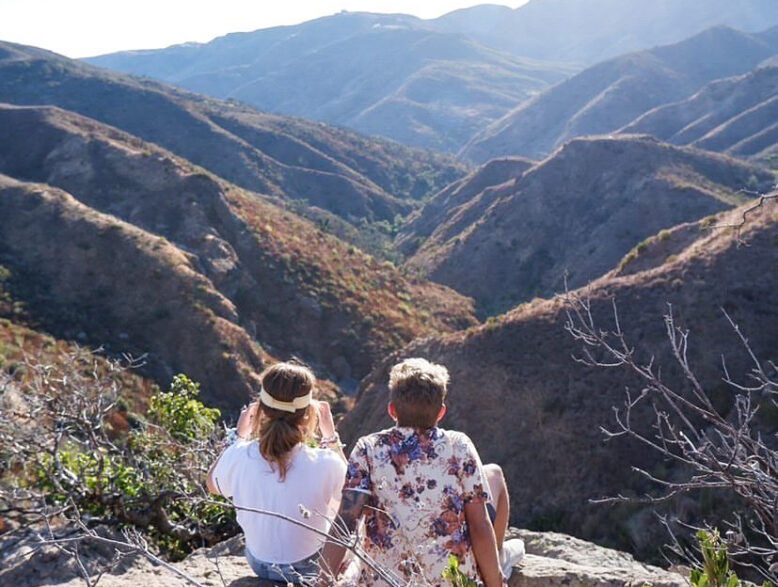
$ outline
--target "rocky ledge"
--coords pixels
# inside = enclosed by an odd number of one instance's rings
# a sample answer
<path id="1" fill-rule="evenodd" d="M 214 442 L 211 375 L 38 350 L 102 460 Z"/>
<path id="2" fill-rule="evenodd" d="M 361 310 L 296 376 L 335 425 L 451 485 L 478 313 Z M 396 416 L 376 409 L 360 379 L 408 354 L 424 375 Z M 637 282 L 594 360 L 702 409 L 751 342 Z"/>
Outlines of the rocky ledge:
<path id="1" fill-rule="evenodd" d="M 509 582 L 512 587 L 640 587 L 646 583 L 654 587 L 684 587 L 688 584 L 681 575 L 640 563 L 628 554 L 598 546 L 563 534 L 534 532 L 512 529 L 511 536 L 525 540 L 527 554 L 522 564 L 515 568 Z M 199 584 L 217 587 L 271 587 L 253 576 L 244 558 L 242 537 L 236 537 L 210 549 L 199 550 L 168 569 L 137 556 L 127 558 L 99 579 L 99 587 L 155 587 Z M 0 584 L 27 587 L 43 585 L 58 585 L 62 587 L 75 587 L 84 585 L 75 561 L 52 546 L 34 549 L 26 546 L 12 554 L 5 551 L 0 572 Z M 81 563 L 97 574 L 111 558 L 111 548 L 105 545 L 91 545 L 83 543 L 80 549 Z M 194 582 L 188 582 L 183 575 L 190 577 Z"/>
<path id="2" fill-rule="evenodd" d="M 521 565 L 515 568 L 509 582 L 511 587 L 640 587 L 646 583 L 654 587 L 688 587 L 688 582 L 679 574 L 638 562 L 629 554 L 599 546 L 567 535 L 547 532 L 543 533 L 512 529 L 511 537 L 523 538 L 527 554 Z"/>

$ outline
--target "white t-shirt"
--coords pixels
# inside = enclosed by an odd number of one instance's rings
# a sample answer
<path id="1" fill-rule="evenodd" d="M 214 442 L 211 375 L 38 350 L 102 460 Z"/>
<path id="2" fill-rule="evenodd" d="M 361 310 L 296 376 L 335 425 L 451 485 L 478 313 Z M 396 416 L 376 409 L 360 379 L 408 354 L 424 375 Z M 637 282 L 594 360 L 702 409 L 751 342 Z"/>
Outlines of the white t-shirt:
<path id="1" fill-rule="evenodd" d="M 231 497 L 236 506 L 260 509 L 282 514 L 325 532 L 329 531 L 330 522 L 336 515 L 345 478 L 346 464 L 333 450 L 307 447 L 301 444 L 292 449 L 285 481 L 280 481 L 277 466 L 274 472 L 259 451 L 258 441 L 238 441 L 223 452 L 213 472 L 214 482 L 224 496 Z M 307 529 L 287 521 L 269 515 L 237 509 L 237 519 L 245 534 L 246 548 L 256 559 L 271 563 L 293 563 L 311 556 L 323 546 L 324 538 Z M 307 517 L 300 509 L 310 513 Z"/>

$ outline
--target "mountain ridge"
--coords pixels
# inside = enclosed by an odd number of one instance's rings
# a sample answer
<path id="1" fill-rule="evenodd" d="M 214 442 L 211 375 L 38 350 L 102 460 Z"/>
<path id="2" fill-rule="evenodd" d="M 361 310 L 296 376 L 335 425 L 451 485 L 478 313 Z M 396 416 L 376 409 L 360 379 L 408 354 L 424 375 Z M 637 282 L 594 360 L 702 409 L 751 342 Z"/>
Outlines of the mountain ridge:
<path id="1" fill-rule="evenodd" d="M 516 9 L 493 5 L 477 5 L 425 20 L 408 15 L 344 12 L 293 25 L 229 34 L 205 43 L 188 43 L 156 50 L 128 51 L 85 58 L 88 62 L 121 71 L 147 76 L 220 98 L 236 98 L 265 110 L 320 120 L 387 137 L 409 144 L 457 153 L 487 124 L 495 123 L 510 110 L 584 67 L 631 52 L 678 42 L 714 26 L 729 26 L 750 32 L 778 24 L 778 8 L 769 0 L 737 0 L 737 7 L 729 0 L 657 0 L 648 6 L 638 0 L 534 0 Z M 501 155 L 520 154 L 539 157 L 535 154 L 505 152 Z"/>
<path id="2" fill-rule="evenodd" d="M 394 220 L 395 215 L 407 213 L 424 194 L 464 173 L 461 165 L 441 155 L 407 148 L 387 141 L 374 141 L 352 132 L 302 120 L 266 114 L 242 105 L 214 100 L 149 80 L 141 80 L 74 61 L 40 49 L 7 43 L 0 43 L 0 101 L 18 104 L 59 106 L 121 129 L 149 142 L 155 143 L 243 188 L 285 199 L 306 200 L 350 221 Z M 227 119 L 231 129 L 219 126 Z"/>
<path id="3" fill-rule="evenodd" d="M 502 115 L 509 107 L 567 75 L 569 66 L 522 59 L 478 44 L 459 33 L 434 31 L 415 17 L 348 12 L 289 26 L 230 35 L 204 44 L 172 47 L 153 53 L 120 53 L 86 59 L 93 64 L 151 77 L 220 98 L 234 98 L 265 110 L 289 114 L 346 126 L 370 134 L 379 134 L 407 144 L 456 152 L 476 129 Z M 165 54 L 180 67 L 167 66 Z"/>
<path id="4" fill-rule="evenodd" d="M 778 8 L 769 0 L 707 0 L 656 0 L 650 3 L 634 0 L 533 0 L 515 9 L 502 10 L 486 5 L 480 5 L 455 11 L 432 21 L 444 30 L 454 30 L 468 34 L 482 43 L 516 54 L 590 65 L 626 53 L 678 42 L 713 26 L 724 25 L 752 32 L 778 24 Z"/>
<path id="5" fill-rule="evenodd" d="M 533 167 L 523 160 L 510 178 L 496 173 L 493 186 L 476 172 L 468 178 L 479 180 L 475 195 L 440 214 L 435 200 L 449 197 L 445 189 L 414 216 L 399 237 L 401 243 L 417 242 L 433 229 L 405 264 L 411 269 L 475 298 L 480 317 L 500 313 L 535 296 L 545 297 L 562 290 L 566 280 L 570 287 L 579 287 L 607 272 L 628 252 L 646 238 L 662 230 L 724 210 L 743 201 L 747 197 L 739 192 L 745 186 L 768 191 L 775 182 L 775 174 L 732 158 L 700 150 L 670 146 L 648 135 L 613 135 L 576 138 Z"/>
<path id="6" fill-rule="evenodd" d="M 778 52 L 778 44 L 769 31 L 758 34 L 746 34 L 727 27 L 715 27 L 679 43 L 621 56 L 590 67 L 517 108 L 471 139 L 459 155 L 478 164 L 497 156 L 519 155 L 537 159 L 548 155 L 565 142 L 577 136 L 614 132 L 655 107 L 686 98 L 700 89 L 704 84 L 720 78 L 743 74 Z"/>
<path id="7" fill-rule="evenodd" d="M 52 184 L 69 192 L 65 195 L 96 214 L 103 214 L 142 232 L 135 240 L 154 250 L 157 241 L 170 248 L 172 256 L 186 258 L 193 275 L 176 291 L 195 314 L 201 289 L 219 297 L 229 310 L 216 311 L 241 338 L 240 347 L 258 340 L 264 349 L 257 356 L 298 353 L 349 387 L 382 354 L 415 336 L 472 324 L 468 300 L 439 285 L 407 280 L 390 264 L 381 263 L 257 195 L 235 187 L 164 150 L 109 126 L 54 107 L 0 106 L 0 123 L 10 139 L 0 146 L 0 171 L 28 182 Z M 152 321 L 153 313 L 133 323 L 131 306 L 120 309 L 98 296 L 102 308 L 118 314 L 115 322 L 94 318 L 94 326 L 76 316 L 77 327 L 63 327 L 72 333 L 95 330 L 95 341 L 101 342 L 103 326 L 114 345 L 122 345 L 116 329 L 128 332 L 135 351 L 146 352 L 150 343 L 140 326 Z M 36 259 L 51 263 L 52 251 L 39 232 L 5 243 L 33 272 L 44 271 Z M 162 300 L 153 301 L 152 283 L 141 280 L 135 283 L 150 309 L 169 302 Z M 70 237 L 60 244 L 60 254 L 80 259 L 85 254 Z M 27 223 L 24 207 L 5 207 L 9 222 Z M 236 383 L 233 390 L 223 392 L 232 404 L 249 391 Z M 65 290 L 72 288 L 66 277 L 47 264 L 49 274 Z M 196 371 L 210 360 L 201 359 L 193 370 L 213 389 L 211 376 Z M 128 257 L 132 245 L 121 238 L 114 245 Z M 232 335 L 219 352 L 230 353 Z M 85 297 L 98 295 L 83 285 Z M 162 362 L 176 364 L 182 371 L 180 359 Z M 245 370 L 232 377 L 239 383 Z M 148 263 L 160 261 L 153 254 Z M 58 305 L 56 294 L 49 304 Z M 98 245 L 92 242 L 84 251 Z M 36 251 L 50 251 L 40 256 Z"/>
<path id="8" fill-rule="evenodd" d="M 659 106 L 647 112 L 618 132 L 627 133 L 648 133 L 673 144 L 686 145 L 758 160 L 767 160 L 771 154 L 778 152 L 778 134 L 775 124 L 770 125 L 769 120 L 778 120 L 778 63 L 759 67 L 743 75 L 713 81 L 685 100 Z"/>

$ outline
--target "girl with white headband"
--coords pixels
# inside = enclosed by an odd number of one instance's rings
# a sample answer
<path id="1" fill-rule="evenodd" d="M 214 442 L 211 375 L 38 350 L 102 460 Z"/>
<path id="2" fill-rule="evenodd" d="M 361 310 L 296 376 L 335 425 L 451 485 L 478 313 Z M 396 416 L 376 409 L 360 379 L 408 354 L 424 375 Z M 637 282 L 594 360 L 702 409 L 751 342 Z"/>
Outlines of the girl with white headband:
<path id="1" fill-rule="evenodd" d="M 318 559 L 323 540 L 319 535 L 301 526 L 271 515 L 248 511 L 252 509 L 273 512 L 299 521 L 326 533 L 338 509 L 346 468 L 346 463 L 328 404 L 312 398 L 316 380 L 309 368 L 295 362 L 276 363 L 260 375 L 262 386 L 259 398 L 241 413 L 237 428 L 238 440 L 224 451 L 208 473 L 207 486 L 210 491 L 231 498 L 237 509 L 237 519 L 245 534 L 247 560 L 259 578 L 296 584 L 314 580 L 319 572 Z M 322 439 L 317 447 L 308 446 L 318 423 Z"/>

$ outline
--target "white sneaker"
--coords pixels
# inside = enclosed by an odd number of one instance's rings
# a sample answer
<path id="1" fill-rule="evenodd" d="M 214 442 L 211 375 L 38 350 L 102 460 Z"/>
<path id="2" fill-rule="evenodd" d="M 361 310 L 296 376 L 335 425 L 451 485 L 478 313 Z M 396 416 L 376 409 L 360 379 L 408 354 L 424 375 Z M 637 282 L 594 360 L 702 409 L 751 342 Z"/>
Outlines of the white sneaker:
<path id="1" fill-rule="evenodd" d="M 523 560 L 525 553 L 525 548 L 523 540 L 515 538 L 504 541 L 499 555 L 499 562 L 504 575 L 508 580 L 512 573 L 513 567 Z"/>

